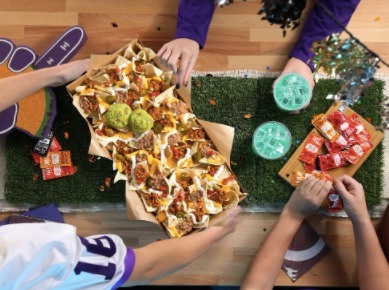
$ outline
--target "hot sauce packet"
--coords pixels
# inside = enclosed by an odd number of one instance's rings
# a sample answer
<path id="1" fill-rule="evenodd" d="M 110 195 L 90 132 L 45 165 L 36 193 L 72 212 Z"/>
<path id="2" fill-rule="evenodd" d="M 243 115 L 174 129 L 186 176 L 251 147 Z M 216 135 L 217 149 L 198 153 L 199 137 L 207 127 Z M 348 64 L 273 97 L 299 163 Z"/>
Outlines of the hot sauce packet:
<path id="1" fill-rule="evenodd" d="M 315 115 L 313 119 L 312 118 L 312 123 L 330 142 L 334 142 L 339 138 L 340 134 L 336 131 L 334 127 L 327 119 L 325 115 L 326 114 L 318 114 L 320 115 Z"/>
<path id="2" fill-rule="evenodd" d="M 73 175 L 75 173 L 75 169 L 74 166 L 55 166 L 51 167 L 43 168 L 42 171 L 43 180 L 48 180 L 62 177 L 67 176 Z"/>
<path id="3" fill-rule="evenodd" d="M 325 145 L 329 153 L 333 154 L 338 152 L 350 146 L 349 142 L 341 135 L 333 142 L 325 141 Z"/>
<path id="4" fill-rule="evenodd" d="M 304 145 L 303 149 L 298 157 L 298 159 L 304 162 L 305 163 L 310 164 L 314 163 L 315 160 L 319 150 L 324 142 L 324 138 L 314 133 L 310 133 L 307 140 Z"/>
<path id="5" fill-rule="evenodd" d="M 343 204 L 342 199 L 338 192 L 337 192 L 335 188 L 332 188 L 329 192 L 327 196 L 327 208 L 328 212 L 338 212 L 342 210 L 343 208 Z"/>
<path id="6" fill-rule="evenodd" d="M 328 116 L 328 119 L 334 126 L 337 130 L 339 130 L 344 137 L 348 137 L 353 135 L 356 130 L 356 129 L 352 121 L 347 118 L 341 111 L 337 110 L 333 112 Z"/>
<path id="7" fill-rule="evenodd" d="M 57 137 L 53 137 L 52 141 L 49 148 L 49 151 L 54 152 L 62 150 L 62 148 L 60 144 L 56 138 Z"/>
<path id="8" fill-rule="evenodd" d="M 292 173 L 292 177 L 291 181 L 292 185 L 296 186 L 305 180 L 310 176 L 312 176 L 320 180 L 325 180 L 332 181 L 331 176 L 324 172 L 313 172 L 309 173 L 300 171 L 295 171 Z"/>
<path id="9" fill-rule="evenodd" d="M 348 161 L 353 164 L 356 164 L 362 156 L 363 156 L 364 152 L 362 148 L 359 144 L 355 144 L 346 150 L 342 151 L 340 154 Z"/>
<path id="10" fill-rule="evenodd" d="M 371 137 L 369 132 L 362 123 L 359 117 L 355 112 L 354 114 L 353 114 L 349 116 L 349 120 L 352 122 L 356 129 L 355 132 L 356 135 L 361 134 L 365 135 L 368 140 L 370 140 Z"/>
<path id="11" fill-rule="evenodd" d="M 320 167 L 320 168 L 322 171 L 326 171 L 332 169 L 349 165 L 349 162 L 339 153 L 333 153 L 335 154 L 330 154 L 320 155 L 318 156 Z"/>
<path id="12" fill-rule="evenodd" d="M 40 167 L 42 168 L 46 168 L 56 166 L 71 166 L 72 164 L 70 151 L 60 151 L 56 152 L 48 152 L 48 155 L 45 157 L 40 156 Z"/>
<path id="13" fill-rule="evenodd" d="M 362 133 L 360 134 L 355 135 L 355 137 L 358 143 L 362 148 L 364 152 L 368 151 L 372 146 L 369 140 L 365 134 Z"/>

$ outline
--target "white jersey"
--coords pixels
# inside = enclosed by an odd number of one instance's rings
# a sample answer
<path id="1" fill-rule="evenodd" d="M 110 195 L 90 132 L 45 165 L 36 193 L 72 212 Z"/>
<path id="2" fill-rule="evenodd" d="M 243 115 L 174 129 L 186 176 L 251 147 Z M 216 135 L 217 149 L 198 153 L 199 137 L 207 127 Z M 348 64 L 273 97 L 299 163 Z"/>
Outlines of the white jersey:
<path id="1" fill-rule="evenodd" d="M 120 287 L 129 277 L 133 269 L 135 258 L 133 249 L 127 249 L 120 237 L 113 235 L 99 235 L 83 238 L 77 236 L 75 227 L 65 224 L 48 222 L 46 223 L 25 223 L 5 225 L 0 227 L 0 289 L 14 290 L 49 289 L 110 289 Z"/>

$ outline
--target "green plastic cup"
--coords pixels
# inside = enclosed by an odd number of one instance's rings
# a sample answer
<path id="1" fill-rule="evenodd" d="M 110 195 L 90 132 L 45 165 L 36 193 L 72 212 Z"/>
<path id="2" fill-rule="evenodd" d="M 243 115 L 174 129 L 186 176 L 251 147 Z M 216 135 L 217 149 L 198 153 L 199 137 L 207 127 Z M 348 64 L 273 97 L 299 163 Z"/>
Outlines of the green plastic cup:
<path id="1" fill-rule="evenodd" d="M 289 130 L 284 124 L 274 121 L 271 121 L 264 123 L 257 127 L 253 135 L 252 143 L 252 147 L 255 153 L 261 157 L 268 160 L 273 160 L 278 159 L 282 157 L 289 151 L 292 141 L 291 135 Z"/>
<path id="2" fill-rule="evenodd" d="M 273 94 L 276 104 L 281 110 L 286 111 L 293 111 L 300 110 L 306 106 L 310 100 L 312 95 L 312 89 L 308 82 L 301 74 L 292 72 L 291 73 L 287 73 L 278 78 L 274 84 L 273 89 Z"/>

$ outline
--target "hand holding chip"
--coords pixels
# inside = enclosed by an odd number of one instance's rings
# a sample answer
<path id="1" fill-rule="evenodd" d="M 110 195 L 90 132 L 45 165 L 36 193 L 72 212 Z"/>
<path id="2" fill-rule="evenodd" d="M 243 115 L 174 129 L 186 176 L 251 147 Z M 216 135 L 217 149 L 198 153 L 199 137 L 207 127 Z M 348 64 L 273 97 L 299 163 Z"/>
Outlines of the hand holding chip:
<path id="1" fill-rule="evenodd" d="M 345 210 L 350 218 L 353 222 L 360 221 L 364 219 L 370 219 L 367 208 L 364 193 L 363 186 L 353 178 L 347 175 L 343 175 L 335 180 L 333 185 L 342 198 Z"/>
<path id="2" fill-rule="evenodd" d="M 221 231 L 220 238 L 220 239 L 234 232 L 239 221 L 238 216 L 241 212 L 241 208 L 242 207 L 238 206 L 236 208 L 230 209 L 221 213 L 214 217 L 213 221 L 212 219 L 212 224 L 209 228 L 209 229 L 213 228 L 217 228 Z"/>
<path id="3" fill-rule="evenodd" d="M 187 85 L 193 68 L 196 62 L 200 50 L 199 45 L 196 41 L 190 39 L 184 38 L 179 38 L 165 44 L 159 51 L 157 55 L 161 61 L 163 65 L 170 69 L 176 76 L 176 87 L 179 88 L 181 84 Z M 177 64 L 179 60 L 179 66 Z"/>
<path id="4" fill-rule="evenodd" d="M 306 218 L 317 211 L 323 202 L 326 198 L 328 193 L 332 187 L 332 182 L 328 181 L 319 180 L 313 177 L 309 177 L 299 185 L 293 193 L 287 204 L 285 206 L 283 211 L 288 211 L 292 217 L 296 219 L 301 222 Z"/>

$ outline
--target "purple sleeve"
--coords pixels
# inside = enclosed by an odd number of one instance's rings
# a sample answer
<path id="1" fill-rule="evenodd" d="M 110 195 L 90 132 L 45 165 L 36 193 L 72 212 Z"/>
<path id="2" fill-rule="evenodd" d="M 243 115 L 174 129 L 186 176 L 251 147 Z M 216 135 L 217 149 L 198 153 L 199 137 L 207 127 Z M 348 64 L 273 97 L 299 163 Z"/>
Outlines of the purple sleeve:
<path id="1" fill-rule="evenodd" d="M 127 282 L 131 275 L 133 271 L 135 264 L 135 254 L 134 250 L 130 247 L 127 247 L 127 252 L 124 261 L 124 272 L 122 276 L 116 283 L 112 288 L 112 290 L 114 290 L 120 287 L 125 283 Z"/>
<path id="2" fill-rule="evenodd" d="M 208 31 L 215 9 L 214 0 L 181 0 L 179 6 L 178 10 L 177 29 L 175 35 L 175 39 L 180 38 L 186 38 L 191 39 L 195 41 L 199 44 L 200 48 L 203 48 L 205 43 Z"/>
<path id="3" fill-rule="evenodd" d="M 306 63 L 307 63 L 312 56 L 311 47 L 314 42 L 325 38 L 335 32 L 342 32 L 342 30 L 332 19 L 331 20 L 319 6 L 314 5 L 308 16 L 307 20 L 302 30 L 299 38 L 294 48 L 289 56 L 299 59 Z M 346 26 L 360 1 L 361 0 L 320 0 L 320 3 L 328 9 L 343 26 Z M 314 69 L 313 63 L 309 62 L 308 64 L 313 72 Z"/>

